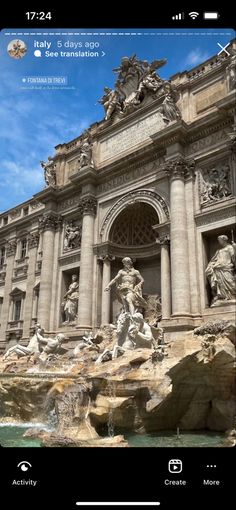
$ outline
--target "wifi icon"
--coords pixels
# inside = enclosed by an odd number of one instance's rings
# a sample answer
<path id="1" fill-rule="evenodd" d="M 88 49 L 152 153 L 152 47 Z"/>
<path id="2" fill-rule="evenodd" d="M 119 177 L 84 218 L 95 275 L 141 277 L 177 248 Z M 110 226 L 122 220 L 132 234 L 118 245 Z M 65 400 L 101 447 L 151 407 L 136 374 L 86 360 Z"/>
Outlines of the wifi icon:
<path id="1" fill-rule="evenodd" d="M 195 11 L 191 12 L 190 11 L 189 15 L 194 21 L 199 15 L 199 13 L 197 12 L 193 12 Z"/>

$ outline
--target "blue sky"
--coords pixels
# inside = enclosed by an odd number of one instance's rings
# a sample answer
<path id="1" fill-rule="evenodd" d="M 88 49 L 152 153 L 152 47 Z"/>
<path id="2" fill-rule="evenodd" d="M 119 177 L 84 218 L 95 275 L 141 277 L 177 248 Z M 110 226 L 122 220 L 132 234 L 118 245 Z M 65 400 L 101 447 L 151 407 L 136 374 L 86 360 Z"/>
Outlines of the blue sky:
<path id="1" fill-rule="evenodd" d="M 176 72 L 190 69 L 218 52 L 217 42 L 224 45 L 236 36 L 231 29 L 225 30 L 165 30 L 100 30 L 71 29 L 67 32 L 79 35 L 61 35 L 66 29 L 49 30 L 53 35 L 31 35 L 41 31 L 28 30 L 25 36 L 26 30 L 19 30 L 14 36 L 11 30 L 0 32 L 0 152 L 1 156 L 0 177 L 0 213 L 26 200 L 44 187 L 43 172 L 39 162 L 54 154 L 54 146 L 71 140 L 76 137 L 93 122 L 101 120 L 103 116 L 103 107 L 96 102 L 102 96 L 104 86 L 113 87 L 115 76 L 111 68 L 118 67 L 122 56 L 129 56 L 135 52 L 140 59 L 150 60 L 166 58 L 168 62 L 159 72 L 161 77 L 167 79 Z M 35 42 L 51 42 L 50 51 L 73 51 L 73 48 L 57 48 L 57 41 L 73 43 L 82 41 L 83 47 L 76 50 L 85 51 L 84 43 L 99 42 L 99 48 L 91 51 L 105 52 L 105 56 L 96 58 L 81 58 L 45 57 L 45 48 L 41 48 L 42 55 L 39 59 L 34 56 Z M 31 89 L 21 81 L 28 76 L 54 76 L 67 76 L 68 82 L 67 87 L 50 89 Z M 21 39 L 26 43 L 28 50 L 26 56 L 19 60 L 11 59 L 6 50 L 8 43 L 14 39 Z M 100 35 L 105 32 L 124 35 Z M 94 31 L 99 35 L 86 35 Z M 45 28 L 42 32 L 49 34 Z"/>

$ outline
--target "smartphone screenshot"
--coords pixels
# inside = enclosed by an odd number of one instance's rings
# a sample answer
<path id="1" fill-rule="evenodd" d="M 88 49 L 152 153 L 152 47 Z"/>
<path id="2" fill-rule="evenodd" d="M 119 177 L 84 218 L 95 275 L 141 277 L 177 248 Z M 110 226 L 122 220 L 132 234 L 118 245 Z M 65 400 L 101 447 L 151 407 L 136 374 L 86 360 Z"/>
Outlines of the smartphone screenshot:
<path id="1" fill-rule="evenodd" d="M 235 210 L 236 112 L 236 40 L 234 23 L 227 19 L 222 5 L 218 10 L 169 9 L 160 13 L 158 20 L 111 19 L 105 22 L 99 17 L 91 23 L 87 16 L 64 13 L 60 9 L 31 11 L 22 8 L 14 20 L 9 13 L 0 30 L 0 145 L 1 149 L 0 186 L 0 454 L 2 469 L 1 491 L 6 493 L 10 506 L 16 501 L 19 508 L 32 508 L 39 503 L 45 508 L 126 507 L 190 508 L 193 501 L 200 506 L 210 499 L 217 509 L 233 489 L 233 460 L 236 442 L 235 360 L 236 248 Z"/>

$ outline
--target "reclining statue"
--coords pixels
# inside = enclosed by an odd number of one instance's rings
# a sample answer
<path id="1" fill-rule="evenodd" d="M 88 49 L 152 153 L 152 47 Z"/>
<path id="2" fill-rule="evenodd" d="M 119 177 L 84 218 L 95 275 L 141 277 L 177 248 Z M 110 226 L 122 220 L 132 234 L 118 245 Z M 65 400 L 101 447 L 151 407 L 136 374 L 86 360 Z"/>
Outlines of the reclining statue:
<path id="1" fill-rule="evenodd" d="M 67 350 L 63 348 L 62 347 L 62 343 L 67 340 L 67 339 L 64 334 L 60 333 L 56 335 L 55 339 L 49 338 L 41 338 L 39 341 L 40 345 L 42 349 L 42 352 L 39 357 L 39 360 L 45 362 L 50 355 L 64 354 Z"/>
<path id="2" fill-rule="evenodd" d="M 45 329 L 41 328 L 40 324 L 36 324 L 36 330 L 34 334 L 31 338 L 27 346 L 21 345 L 22 344 L 17 344 L 13 346 L 8 349 L 3 357 L 3 361 L 12 355 L 17 355 L 18 358 L 26 356 L 36 355 L 40 353 L 42 349 L 40 347 L 40 342 L 42 342 L 44 338 L 44 330 Z"/>

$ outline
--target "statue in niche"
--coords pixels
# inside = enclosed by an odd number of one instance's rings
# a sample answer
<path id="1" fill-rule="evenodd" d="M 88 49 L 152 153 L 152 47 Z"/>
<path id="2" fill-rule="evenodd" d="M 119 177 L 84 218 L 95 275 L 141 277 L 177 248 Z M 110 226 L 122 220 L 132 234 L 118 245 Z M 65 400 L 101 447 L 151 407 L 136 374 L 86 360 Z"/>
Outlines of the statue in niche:
<path id="1" fill-rule="evenodd" d="M 124 307 L 118 317 L 115 332 L 116 341 L 111 349 L 105 349 L 96 360 L 96 364 L 116 358 L 121 355 L 127 350 L 139 348 L 150 348 L 155 347 L 156 342 L 162 341 L 162 329 L 153 327 L 147 323 L 139 309 L 146 310 L 147 304 L 142 295 L 142 287 L 144 280 L 139 271 L 135 270 L 131 258 L 125 257 L 122 261 L 124 267 L 117 274 L 113 280 L 112 279 L 104 291 L 109 291 L 111 287 L 115 284 L 117 289 L 118 297 Z"/>
<path id="2" fill-rule="evenodd" d="M 235 257 L 236 253 L 236 247 L 235 243 L 230 243 L 226 235 L 220 235 L 218 238 L 219 248 L 210 261 L 206 269 L 206 273 L 211 289 L 213 299 L 212 300 L 211 306 L 214 306 L 222 304 L 227 301 L 236 299 L 235 271 L 236 267 Z"/>
<path id="3" fill-rule="evenodd" d="M 221 166 L 215 167 L 209 170 L 202 171 L 202 175 L 203 181 L 201 195 L 202 203 L 212 202 L 214 201 L 223 199 L 231 195 L 230 174 L 230 168 L 228 164 L 225 164 Z"/>
<path id="4" fill-rule="evenodd" d="M 174 120 L 177 120 L 181 118 L 180 112 L 178 108 L 175 103 L 173 95 L 171 93 L 167 93 L 159 110 L 162 115 L 165 122 L 170 122 Z"/>
<path id="5" fill-rule="evenodd" d="M 114 279 L 110 281 L 110 282 L 104 291 L 109 291 L 115 283 L 119 301 L 122 303 L 124 312 L 128 312 L 132 315 L 141 308 L 146 308 L 146 302 L 142 296 L 142 288 L 144 280 L 139 271 L 134 269 L 132 260 L 128 257 L 124 257 L 122 261 L 124 267 L 117 274 Z"/>
<path id="6" fill-rule="evenodd" d="M 69 286 L 68 290 L 64 296 L 64 301 L 63 306 L 65 318 L 65 320 L 63 324 L 67 324 L 72 322 L 76 320 L 77 316 L 78 307 L 79 291 L 79 287 L 78 278 L 76 274 L 72 274 L 72 282 Z"/>
<path id="7" fill-rule="evenodd" d="M 88 130 L 86 130 L 83 137 L 81 142 L 80 151 L 79 162 L 80 168 L 87 166 L 94 166 L 93 160 L 92 147 L 92 143 L 91 136 Z"/>
<path id="8" fill-rule="evenodd" d="M 104 91 L 105 93 L 102 97 L 98 102 L 99 103 L 103 105 L 105 110 L 105 120 L 109 120 L 112 115 L 115 111 L 116 110 L 120 111 L 120 99 L 119 94 L 117 90 L 113 90 L 108 87 L 104 87 Z"/>
<path id="9" fill-rule="evenodd" d="M 77 225 L 72 221 L 71 221 L 67 223 L 65 230 L 64 246 L 64 250 L 71 250 L 76 248 L 80 246 L 81 242 L 82 225 Z"/>
<path id="10" fill-rule="evenodd" d="M 56 169 L 55 171 L 56 166 L 54 162 L 52 157 L 48 157 L 48 162 L 40 161 L 41 165 L 44 170 L 44 178 L 47 186 L 55 187 L 56 185 Z"/>

